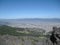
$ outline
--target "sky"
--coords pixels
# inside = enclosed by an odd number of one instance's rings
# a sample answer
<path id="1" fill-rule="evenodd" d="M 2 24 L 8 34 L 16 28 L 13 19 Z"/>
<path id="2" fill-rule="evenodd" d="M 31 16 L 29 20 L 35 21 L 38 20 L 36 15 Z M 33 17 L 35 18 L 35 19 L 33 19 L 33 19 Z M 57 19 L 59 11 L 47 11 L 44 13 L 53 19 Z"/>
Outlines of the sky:
<path id="1" fill-rule="evenodd" d="M 0 19 L 10 19 L 23 18 L 60 18 L 60 1 L 58 0 L 0 0 Z"/>

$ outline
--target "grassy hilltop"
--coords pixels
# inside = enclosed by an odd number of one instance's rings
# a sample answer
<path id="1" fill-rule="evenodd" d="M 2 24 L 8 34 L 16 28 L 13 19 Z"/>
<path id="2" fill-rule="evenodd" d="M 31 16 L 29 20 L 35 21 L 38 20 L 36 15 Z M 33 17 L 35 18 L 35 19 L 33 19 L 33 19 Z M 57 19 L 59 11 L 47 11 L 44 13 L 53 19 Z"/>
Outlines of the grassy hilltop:
<path id="1" fill-rule="evenodd" d="M 34 28 L 32 29 L 24 28 L 26 29 L 22 28 L 17 28 L 4 25 L 0 26 L 0 35 L 4 35 L 8 34 L 8 35 L 21 36 L 42 36 L 43 34 L 44 32 L 45 34 L 45 31 L 41 29 L 43 31 L 38 32 L 40 31 L 36 31 L 37 29 L 34 30 Z"/>

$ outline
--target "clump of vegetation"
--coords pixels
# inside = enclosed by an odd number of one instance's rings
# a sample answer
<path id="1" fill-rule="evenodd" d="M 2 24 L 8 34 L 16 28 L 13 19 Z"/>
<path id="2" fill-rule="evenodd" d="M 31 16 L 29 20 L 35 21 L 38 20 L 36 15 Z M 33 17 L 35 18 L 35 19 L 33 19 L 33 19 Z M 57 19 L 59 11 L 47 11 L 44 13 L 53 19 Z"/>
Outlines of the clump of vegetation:
<path id="1" fill-rule="evenodd" d="M 0 35 L 5 35 L 8 34 L 8 35 L 13 35 L 13 36 L 36 36 L 36 37 L 39 37 L 41 34 L 40 32 L 37 32 L 37 31 L 33 31 L 32 32 L 27 30 L 27 31 L 25 31 L 25 29 L 24 28 L 15 28 L 15 27 L 11 27 L 6 25 L 2 25 L 2 26 L 0 26 Z M 24 32 L 24 33 L 21 33 L 21 32 Z M 29 32 L 29 33 L 26 33 L 26 32 Z M 21 31 L 21 32 L 20 31 Z"/>
<path id="2" fill-rule="evenodd" d="M 3 25 L 1 26 L 0 27 L 0 35 L 7 35 L 5 34 L 12 35 L 18 35 L 20 33 L 17 33 L 15 28 L 9 26 Z"/>

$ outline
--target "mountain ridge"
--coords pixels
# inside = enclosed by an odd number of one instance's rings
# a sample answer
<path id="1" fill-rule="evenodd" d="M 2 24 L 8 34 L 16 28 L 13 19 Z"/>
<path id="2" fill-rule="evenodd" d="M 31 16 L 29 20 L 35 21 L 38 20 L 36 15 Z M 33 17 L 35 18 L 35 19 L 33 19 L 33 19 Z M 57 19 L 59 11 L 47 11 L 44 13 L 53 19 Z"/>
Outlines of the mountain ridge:
<path id="1" fill-rule="evenodd" d="M 0 19 L 0 23 L 1 21 L 6 22 L 12 22 L 16 21 L 14 22 L 21 21 L 25 21 L 29 22 L 27 21 L 36 22 L 34 21 L 39 22 L 60 22 L 60 18 L 24 18 L 22 19 Z"/>

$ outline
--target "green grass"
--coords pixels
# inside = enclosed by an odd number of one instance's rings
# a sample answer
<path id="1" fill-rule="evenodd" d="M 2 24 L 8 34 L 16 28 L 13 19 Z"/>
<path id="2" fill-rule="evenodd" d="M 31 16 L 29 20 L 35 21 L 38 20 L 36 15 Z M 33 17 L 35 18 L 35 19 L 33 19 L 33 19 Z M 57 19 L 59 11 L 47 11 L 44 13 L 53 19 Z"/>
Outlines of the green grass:
<path id="1" fill-rule="evenodd" d="M 35 31 L 32 32 L 28 31 L 27 32 L 21 31 L 22 32 L 17 32 L 17 30 L 24 30 L 24 28 L 18 28 L 20 29 L 12 27 L 4 25 L 0 26 L 0 35 L 7 35 L 5 34 L 16 36 L 34 36 L 38 37 L 42 35 L 37 32 L 33 32 Z"/>
<path id="2" fill-rule="evenodd" d="M 16 29 L 9 26 L 3 25 L 4 26 L 0 26 L 0 35 L 7 35 L 5 34 L 17 36 L 21 34 L 17 32 L 16 33 Z"/>

